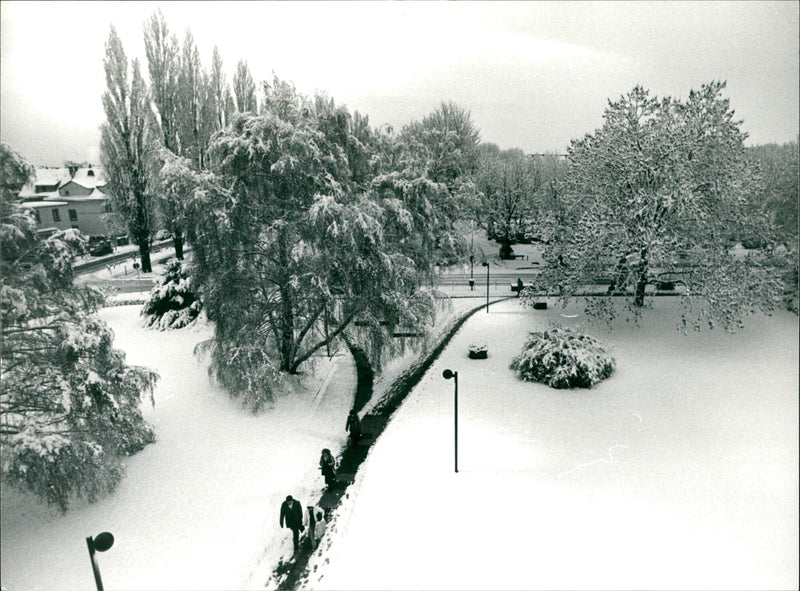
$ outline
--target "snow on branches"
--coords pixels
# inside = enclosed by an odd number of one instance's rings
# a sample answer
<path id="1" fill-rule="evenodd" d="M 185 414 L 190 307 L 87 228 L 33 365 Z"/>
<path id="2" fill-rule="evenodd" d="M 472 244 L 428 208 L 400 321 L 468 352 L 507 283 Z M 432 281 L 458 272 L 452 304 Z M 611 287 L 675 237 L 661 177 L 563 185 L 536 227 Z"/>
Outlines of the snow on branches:
<path id="1" fill-rule="evenodd" d="M 144 325 L 148 327 L 155 327 L 160 330 L 177 329 L 187 326 L 196 320 L 200 312 L 202 305 L 196 293 L 194 282 L 185 263 L 175 259 L 171 259 L 166 263 L 164 271 L 158 283 L 151 291 L 148 302 L 143 306 L 141 313 L 145 318 Z"/>
<path id="2" fill-rule="evenodd" d="M 578 388 L 589 388 L 600 381 L 609 377 L 614 372 L 615 360 L 606 351 L 602 343 L 592 337 L 565 327 L 554 327 L 542 332 L 531 332 L 530 337 L 523 350 L 512 362 L 510 366 L 521 380 L 540 382 L 557 389 Z"/>
<path id="3" fill-rule="evenodd" d="M 103 302 L 102 294 L 90 288 L 79 289 L 72 285 L 71 259 L 81 240 L 73 232 L 59 232 L 42 241 L 30 216 L 13 197 L 13 193 L 4 184 L 0 206 L 0 248 L 3 272 L 0 277 L 2 324 L 0 347 L 2 390 L 0 394 L 0 441 L 3 450 L 2 469 L 4 482 L 25 488 L 65 511 L 76 496 L 92 501 L 105 492 L 112 491 L 124 473 L 119 459 L 136 452 L 155 439 L 152 428 L 143 421 L 139 404 L 143 392 L 152 392 L 158 375 L 148 369 L 126 366 L 123 353 L 113 348 L 113 335 L 107 325 L 92 314 Z"/>
<path id="4" fill-rule="evenodd" d="M 756 179 L 743 145 L 746 137 L 727 100 L 721 96 L 725 83 L 713 82 L 690 92 L 687 100 L 654 97 L 639 86 L 607 107 L 602 128 L 572 143 L 568 152 L 568 163 L 552 216 L 554 238 L 543 254 L 548 263 L 539 282 L 564 298 L 579 297 L 587 285 L 605 283 L 608 297 L 588 304 L 587 313 L 608 318 L 616 308 L 609 300 L 612 295 L 624 299 L 627 312 L 638 318 L 650 286 L 657 286 L 663 278 L 681 283 L 680 297 L 698 300 L 686 306 L 682 324 L 697 327 L 718 322 L 730 330 L 739 325 L 743 316 L 757 310 L 770 311 L 778 300 L 781 287 L 776 270 L 766 263 L 772 246 L 739 260 L 729 250 L 728 238 L 748 231 L 769 238 L 770 224 L 744 206 Z"/>

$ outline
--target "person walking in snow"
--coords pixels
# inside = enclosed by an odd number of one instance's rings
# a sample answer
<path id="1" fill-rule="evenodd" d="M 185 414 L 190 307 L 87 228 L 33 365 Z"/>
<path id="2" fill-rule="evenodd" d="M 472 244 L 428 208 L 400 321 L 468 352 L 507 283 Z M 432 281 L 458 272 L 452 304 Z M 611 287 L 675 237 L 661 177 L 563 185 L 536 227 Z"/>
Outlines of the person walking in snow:
<path id="1" fill-rule="evenodd" d="M 300 502 L 296 500 L 289 494 L 281 505 L 280 514 L 280 524 L 281 528 L 286 527 L 291 528 L 293 535 L 293 544 L 295 553 L 299 548 L 299 533 L 304 530 L 303 519 L 303 511 Z"/>
<path id="2" fill-rule="evenodd" d="M 324 513 L 320 507 L 315 507 L 315 527 L 314 534 L 313 547 L 315 548 L 319 546 L 319 542 L 321 538 L 324 534 L 326 529 L 326 522 L 324 518 Z"/>
<path id="3" fill-rule="evenodd" d="M 317 548 L 319 544 L 319 540 L 325 532 L 326 524 L 322 508 L 318 506 L 308 506 L 309 523 L 308 541 L 310 549 L 313 550 Z"/>
<path id="4" fill-rule="evenodd" d="M 350 440 L 353 445 L 357 445 L 362 435 L 361 424 L 358 414 L 355 410 L 351 410 L 348 417 L 346 425 L 346 430 L 349 432 Z"/>
<path id="5" fill-rule="evenodd" d="M 325 479 L 326 486 L 331 489 L 336 480 L 335 472 L 336 462 L 328 448 L 323 449 L 319 464 L 322 473 Z"/>

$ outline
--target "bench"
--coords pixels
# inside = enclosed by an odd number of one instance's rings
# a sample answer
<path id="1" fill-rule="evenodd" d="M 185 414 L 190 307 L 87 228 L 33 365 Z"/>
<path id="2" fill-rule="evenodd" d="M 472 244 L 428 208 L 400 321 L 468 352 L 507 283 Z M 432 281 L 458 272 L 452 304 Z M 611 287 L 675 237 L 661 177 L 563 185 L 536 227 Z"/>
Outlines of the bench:
<path id="1" fill-rule="evenodd" d="M 514 259 L 512 260 L 521 259 L 526 260 L 528 259 L 528 255 L 522 254 L 510 254 L 509 256 L 508 254 L 508 259 Z"/>

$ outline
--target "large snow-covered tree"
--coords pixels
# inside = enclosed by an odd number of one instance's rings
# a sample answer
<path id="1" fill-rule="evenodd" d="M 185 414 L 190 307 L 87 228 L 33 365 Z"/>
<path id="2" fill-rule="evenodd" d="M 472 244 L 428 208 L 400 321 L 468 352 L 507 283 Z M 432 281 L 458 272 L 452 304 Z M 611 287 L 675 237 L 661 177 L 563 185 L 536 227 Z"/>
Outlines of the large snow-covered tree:
<path id="1" fill-rule="evenodd" d="M 141 74 L 138 60 L 134 60 L 132 66 L 132 76 L 129 76 L 129 64 L 121 41 L 112 25 L 106 47 L 104 62 L 107 88 L 102 98 L 106 119 L 101 128 L 101 159 L 106 171 L 111 197 L 117 209 L 125 218 L 131 235 L 138 246 L 143 272 L 151 272 L 150 249 L 154 211 L 153 198 L 150 185 L 155 173 L 153 165 L 160 141 L 159 134 L 150 105 L 149 93 Z"/>
<path id="2" fill-rule="evenodd" d="M 762 219 L 750 216 L 744 202 L 754 178 L 743 146 L 746 136 L 722 92 L 726 84 L 714 81 L 690 92 L 687 99 L 656 98 L 640 86 L 606 107 L 603 127 L 570 144 L 565 181 L 558 194 L 562 204 L 555 219 L 558 225 L 551 233 L 553 241 L 545 254 L 550 266 L 540 279 L 544 286 L 566 296 L 575 296 L 599 274 L 611 276 L 609 295 L 623 296 L 628 310 L 636 316 L 644 303 L 648 284 L 685 283 L 683 322 L 699 327 L 703 323 L 720 323 L 730 329 L 739 325 L 743 316 L 757 309 L 770 310 L 775 302 L 778 282 L 761 254 L 743 258 L 732 256 L 726 240 L 748 226 L 759 226 L 759 236 L 768 234 Z M 588 298 L 587 312 L 607 316 L 615 314 L 611 298 Z"/>
<path id="3" fill-rule="evenodd" d="M 140 408 L 141 394 L 152 391 L 158 375 L 148 369 L 126 366 L 123 353 L 113 347 L 113 334 L 105 323 L 92 314 L 103 300 L 94 289 L 73 287 L 71 266 L 73 231 L 59 232 L 43 240 L 38 234 L 33 214 L 15 199 L 16 186 L 33 171 L 18 154 L 2 143 L 2 195 L 0 205 L 0 259 L 3 267 L 0 276 L 0 316 L 2 331 L 0 335 L 0 442 L 2 446 L 2 480 L 30 491 L 65 511 L 76 497 L 91 500 L 114 489 L 124 473 L 120 459 L 138 451 L 154 440 L 154 433 L 143 419 Z"/>
<path id="4" fill-rule="evenodd" d="M 399 201 L 387 205 L 371 194 L 358 191 L 347 158 L 347 145 L 355 140 L 350 136 L 349 113 L 335 108 L 328 100 L 312 101 L 297 93 L 291 85 L 277 79 L 265 87 L 263 114 L 240 113 L 228 128 L 216 136 L 211 149 L 214 174 L 199 179 L 191 201 L 191 237 L 200 274 L 206 311 L 215 323 L 215 337 L 212 347 L 212 369 L 233 394 L 241 396 L 251 408 L 259 408 L 270 396 L 275 377 L 281 372 L 295 373 L 317 352 L 357 322 L 391 331 L 397 324 L 425 329 L 433 313 L 432 297 L 418 290 L 420 276 L 412 260 L 398 246 L 412 231 L 411 215 Z"/>

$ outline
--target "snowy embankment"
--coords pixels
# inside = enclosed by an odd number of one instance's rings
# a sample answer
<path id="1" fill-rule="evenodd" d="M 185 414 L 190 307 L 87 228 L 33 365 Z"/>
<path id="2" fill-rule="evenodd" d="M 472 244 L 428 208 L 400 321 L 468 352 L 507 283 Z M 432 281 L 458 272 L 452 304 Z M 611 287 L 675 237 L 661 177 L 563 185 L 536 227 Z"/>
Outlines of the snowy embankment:
<path id="1" fill-rule="evenodd" d="M 477 313 L 463 327 L 397 413 L 372 450 L 319 551 L 312 558 L 304 588 L 329 589 L 785 589 L 796 588 L 798 572 L 798 318 L 788 313 L 752 318 L 738 335 L 715 331 L 683 335 L 675 330 L 676 299 L 658 299 L 639 328 L 621 321 L 613 327 L 587 324 L 579 310 L 529 311 L 512 301 L 492 305 L 490 314 Z M 518 381 L 508 366 L 531 330 L 545 329 L 551 320 L 583 330 L 609 343 L 618 362 L 616 374 L 591 390 L 569 391 Z M 454 474 L 453 381 L 441 378 L 445 367 L 459 372 L 459 472 Z M 469 360 L 466 351 L 475 341 L 489 345 L 489 360 Z"/>
<path id="2" fill-rule="evenodd" d="M 160 332 L 141 328 L 138 305 L 107 308 L 100 313 L 116 333 L 115 346 L 127 352 L 127 363 L 155 368 L 162 376 L 155 393 L 155 407 L 143 402 L 145 416 L 155 427 L 158 441 L 127 461 L 127 475 L 115 493 L 93 504 L 77 503 L 65 516 L 6 486 L 2 491 L 2 586 L 10 591 L 41 589 L 51 591 L 95 588 L 85 538 L 109 530 L 116 540 L 112 549 L 97 556 L 106 589 L 242 589 L 258 564 L 268 572 L 281 556 L 291 554 L 291 535 L 278 528 L 279 506 L 287 493 L 304 500 L 318 497 L 323 484 L 316 465 L 321 447 L 337 449 L 345 442 L 344 424 L 352 402 L 355 380 L 352 359 L 345 349 L 331 361 L 320 358 L 316 377 L 296 380 L 294 395 L 278 401 L 273 409 L 257 417 L 243 410 L 208 379 L 206 366 L 193 355 L 195 345 L 211 336 L 211 328 L 203 323 L 178 331 Z M 319 391 L 329 375 L 328 388 Z"/>

